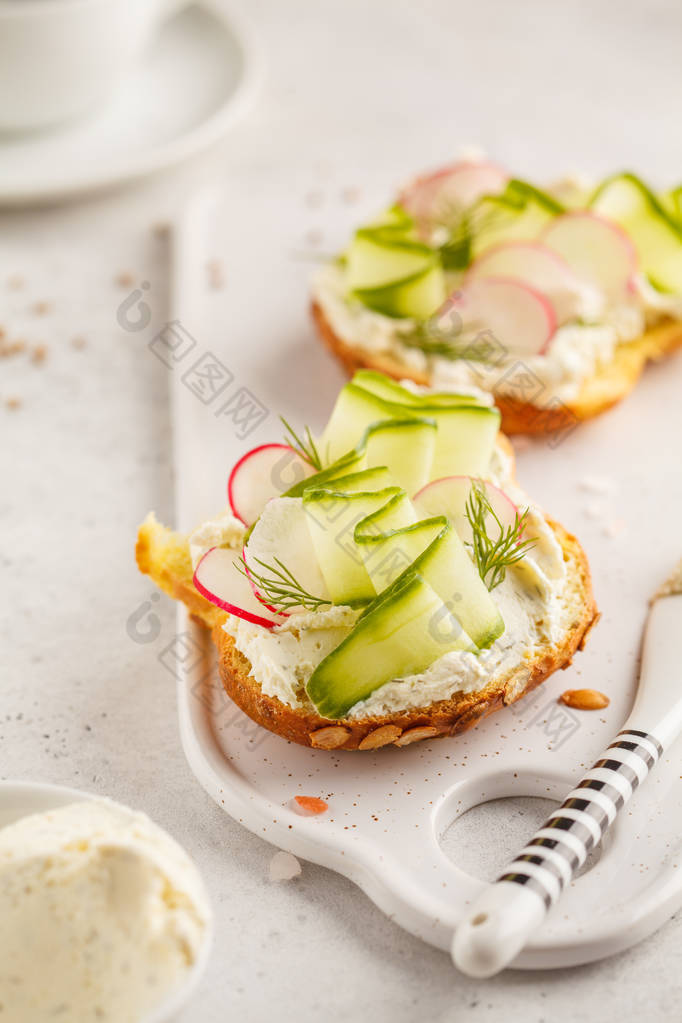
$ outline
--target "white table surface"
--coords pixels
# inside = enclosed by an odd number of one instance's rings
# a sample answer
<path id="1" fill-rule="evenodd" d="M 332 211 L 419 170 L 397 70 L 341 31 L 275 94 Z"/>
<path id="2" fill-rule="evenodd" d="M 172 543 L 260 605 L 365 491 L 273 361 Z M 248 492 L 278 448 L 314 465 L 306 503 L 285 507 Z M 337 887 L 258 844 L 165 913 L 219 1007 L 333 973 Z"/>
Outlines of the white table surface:
<path id="1" fill-rule="evenodd" d="M 357 1019 L 391 1020 L 440 1019 L 552 1021 L 673 1018 L 682 996 L 679 956 L 682 920 L 674 919 L 648 941 L 619 957 L 576 970 L 536 973 L 509 972 L 487 983 L 456 976 L 448 958 L 394 927 L 349 881 L 309 864 L 294 881 L 273 883 L 268 878 L 274 849 L 227 818 L 194 781 L 179 747 L 173 680 L 158 661 L 159 650 L 173 638 L 174 609 L 165 598 L 152 604 L 159 632 L 148 644 L 130 639 L 130 619 L 154 590 L 136 571 L 131 550 L 136 526 L 150 507 L 168 521 L 172 513 L 172 469 L 169 457 L 167 383 L 136 334 L 121 330 L 115 312 L 131 289 L 115 283 L 120 273 L 151 282 L 146 298 L 160 323 L 167 317 L 165 244 L 152 232 L 199 183 L 218 181 L 238 192 L 278 176 L 291 183 L 291 202 L 302 206 L 301 246 L 325 244 L 314 236 L 316 208 L 348 200 L 347 189 L 362 187 L 363 167 L 386 171 L 387 184 L 451 156 L 461 144 L 478 143 L 520 174 L 541 178 L 579 167 L 596 175 L 629 165 L 662 184 L 682 179 L 682 137 L 679 132 L 679 42 L 682 14 L 663 1 L 646 4 L 593 2 L 454 5 L 443 0 L 415 4 L 388 0 L 332 2 L 256 0 L 249 8 L 268 49 L 269 76 L 259 106 L 221 147 L 178 172 L 117 194 L 53 209 L 0 214 L 0 323 L 12 337 L 49 347 L 42 365 L 22 356 L 0 361 L 0 694 L 0 777 L 50 780 L 91 789 L 143 809 L 187 846 L 207 878 L 217 914 L 216 946 L 203 986 L 182 1021 Z M 323 353 L 310 347 L 310 373 L 336 374 Z M 8 285 L 17 274 L 25 281 L 18 291 Z M 358 166 L 352 178 L 334 168 Z M 4 403 L 14 396 L 22 403 L 12 411 Z M 74 337 L 84 337 L 86 348 L 73 348 Z"/>

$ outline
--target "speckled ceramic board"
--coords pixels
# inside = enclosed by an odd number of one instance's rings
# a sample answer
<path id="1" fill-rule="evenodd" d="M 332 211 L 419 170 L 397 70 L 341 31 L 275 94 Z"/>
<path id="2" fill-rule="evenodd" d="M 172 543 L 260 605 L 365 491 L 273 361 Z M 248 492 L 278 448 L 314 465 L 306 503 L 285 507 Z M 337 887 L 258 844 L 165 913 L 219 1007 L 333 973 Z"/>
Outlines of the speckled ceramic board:
<path id="1" fill-rule="evenodd" d="M 602 619 L 577 661 L 519 704 L 494 715 L 465 736 L 370 753 L 329 753 L 294 746 L 254 725 L 226 698 L 214 676 L 208 638 L 179 611 L 177 637 L 161 656 L 177 675 L 182 740 L 190 765 L 203 786 L 230 815 L 277 846 L 348 875 L 394 921 L 433 945 L 447 948 L 458 919 L 483 882 L 515 849 L 504 844 L 508 831 L 492 811 L 475 830 L 468 809 L 501 797 L 539 797 L 559 801 L 615 734 L 627 715 L 636 683 L 639 646 L 648 597 L 678 558 L 682 475 L 671 471 L 671 440 L 682 435 L 681 359 L 650 369 L 634 395 L 623 406 L 555 443 L 518 444 L 518 478 L 535 499 L 582 538 L 590 557 Z M 381 191 L 352 203 L 359 181 L 338 173 L 282 176 L 277 190 L 255 171 L 251 195 L 205 196 L 178 222 L 175 238 L 173 321 L 149 348 L 170 380 L 175 437 L 178 526 L 184 529 L 224 508 L 226 475 L 237 457 L 254 445 L 281 438 L 278 415 L 320 429 L 343 378 L 317 343 L 307 313 L 307 284 L 317 252 L 334 252 L 357 220 L 381 207 Z M 626 948 L 649 934 L 682 904 L 680 850 L 682 746 L 679 742 L 663 759 L 581 877 L 576 880 L 515 965 L 524 968 L 564 966 L 597 959 Z M 605 691 L 612 700 L 605 712 L 581 713 L 556 703 L 563 689 L 588 685 Z M 328 813 L 314 818 L 297 815 L 290 803 L 296 794 L 320 796 L 329 803 Z M 533 831 L 538 818 L 522 823 L 518 844 Z"/>

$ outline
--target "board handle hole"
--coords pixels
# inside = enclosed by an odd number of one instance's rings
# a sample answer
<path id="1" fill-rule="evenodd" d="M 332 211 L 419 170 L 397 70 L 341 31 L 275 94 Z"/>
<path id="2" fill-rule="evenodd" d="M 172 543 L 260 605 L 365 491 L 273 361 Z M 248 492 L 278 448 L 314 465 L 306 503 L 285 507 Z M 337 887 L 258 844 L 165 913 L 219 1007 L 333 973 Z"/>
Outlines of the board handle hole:
<path id="1" fill-rule="evenodd" d="M 515 795 L 480 802 L 440 823 L 439 845 L 444 855 L 460 869 L 471 876 L 487 882 L 494 881 L 541 826 L 552 811 L 560 805 L 558 801 L 537 796 Z M 590 870 L 600 860 L 601 846 L 593 851 L 576 875 L 578 877 Z"/>

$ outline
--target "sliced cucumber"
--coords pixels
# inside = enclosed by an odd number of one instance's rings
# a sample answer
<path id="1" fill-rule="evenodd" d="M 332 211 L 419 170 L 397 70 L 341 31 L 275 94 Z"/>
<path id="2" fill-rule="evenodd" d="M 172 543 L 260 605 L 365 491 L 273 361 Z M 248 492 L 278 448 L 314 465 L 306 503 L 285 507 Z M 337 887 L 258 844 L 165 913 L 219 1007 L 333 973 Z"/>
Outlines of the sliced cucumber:
<path id="1" fill-rule="evenodd" d="M 442 527 L 438 537 L 413 564 L 413 570 L 420 572 L 439 595 L 448 609 L 456 616 L 462 627 L 481 650 L 487 648 L 505 631 L 505 624 L 496 605 L 454 527 L 444 516 L 431 520 L 423 520 L 421 525 L 440 522 Z"/>
<path id="2" fill-rule="evenodd" d="M 363 304 L 375 311 L 394 318 L 410 318 L 418 320 L 426 320 L 441 307 L 446 297 L 446 287 L 442 267 L 435 263 L 419 273 L 399 281 L 376 288 L 357 288 L 352 292 Z"/>
<path id="3" fill-rule="evenodd" d="M 387 465 L 396 481 L 412 495 L 429 480 L 451 475 L 483 475 L 487 470 L 499 427 L 500 415 L 495 407 L 455 402 L 447 404 L 443 396 L 438 396 L 439 403 L 431 404 L 427 395 L 414 406 L 389 400 L 352 382 L 343 388 L 318 445 L 328 461 L 333 461 L 352 448 L 360 444 L 364 431 L 366 447 L 365 467 Z M 387 381 L 383 385 L 370 380 L 370 385 L 388 395 L 404 389 Z"/>
<path id="4" fill-rule="evenodd" d="M 444 275 L 437 252 L 426 245 L 408 238 L 406 234 L 411 228 L 412 220 L 400 220 L 400 214 L 396 210 L 394 222 L 362 229 L 357 232 L 346 254 L 346 279 L 350 292 L 366 305 L 374 310 L 393 317 L 411 317 L 425 320 L 442 304 L 446 296 Z"/>
<path id="5" fill-rule="evenodd" d="M 409 569 L 416 560 L 438 536 L 442 529 L 442 522 L 434 524 L 433 520 L 416 522 L 416 514 L 411 523 L 390 523 L 382 510 L 360 523 L 356 529 L 356 541 L 361 549 L 365 551 L 365 564 L 369 575 L 377 594 L 381 593 L 401 575 Z"/>
<path id="6" fill-rule="evenodd" d="M 494 601 L 481 578 L 462 541 L 445 515 L 422 520 L 398 529 L 382 531 L 376 527 L 382 524 L 382 515 L 380 511 L 357 525 L 355 536 L 358 546 L 374 552 L 364 560 L 372 582 L 379 593 L 387 585 L 392 584 L 401 572 L 419 572 L 437 592 L 451 613 L 455 615 L 476 646 L 482 649 L 491 645 L 504 631 L 504 623 Z"/>
<path id="7" fill-rule="evenodd" d="M 483 197 L 474 207 L 470 216 L 472 236 L 471 253 L 474 258 L 493 245 L 512 240 L 536 239 L 545 225 L 555 216 L 565 211 L 563 205 L 551 196 L 524 181 L 513 179 L 508 184 L 504 192 L 499 195 Z"/>
<path id="8" fill-rule="evenodd" d="M 538 188 L 525 180 L 519 179 L 510 179 L 503 194 L 509 199 L 524 207 L 531 205 L 543 210 L 552 216 L 565 212 L 565 207 L 558 199 L 549 193 Z"/>
<path id="9" fill-rule="evenodd" d="M 353 292 L 362 289 L 378 289 L 410 279 L 422 273 L 434 265 L 435 254 L 427 245 L 397 238 L 379 229 L 365 229 L 358 230 L 348 250 L 347 257 L 347 285 Z"/>
<path id="10" fill-rule="evenodd" d="M 385 505 L 390 499 L 403 493 L 397 486 L 374 492 L 337 492 L 330 490 L 308 490 L 304 492 L 303 501 L 310 537 L 317 560 L 333 602 L 337 604 L 356 606 L 366 604 L 377 595 L 364 564 L 364 552 L 359 549 L 354 538 L 356 526 L 365 518 Z"/>
<path id="11" fill-rule="evenodd" d="M 437 429 L 432 419 L 415 418 L 411 419 L 388 420 L 374 424 L 368 428 L 365 441 L 365 463 L 368 467 L 386 465 L 397 483 L 411 495 L 415 494 L 429 479 L 437 442 Z"/>
<path id="12" fill-rule="evenodd" d="M 281 496 L 288 497 L 300 497 L 307 488 L 319 489 L 338 477 L 365 469 L 365 449 L 353 449 L 346 452 L 339 458 L 314 475 L 301 480 Z"/>
<path id="13" fill-rule="evenodd" d="M 459 475 L 481 476 L 487 473 L 499 429 L 501 416 L 499 410 L 494 407 L 471 405 L 450 408 L 433 405 L 423 405 L 420 410 L 437 424 L 435 449 L 430 472 L 430 481 L 446 476 Z"/>
<path id="14" fill-rule="evenodd" d="M 394 205 L 388 209 L 374 221 L 367 225 L 366 232 L 371 231 L 374 236 L 386 240 L 394 239 L 409 240 L 417 240 L 414 220 L 410 214 L 399 205 Z"/>
<path id="15" fill-rule="evenodd" d="M 355 372 L 351 382 L 388 401 L 408 406 L 410 408 L 420 408 L 425 405 L 434 405 L 455 406 L 476 403 L 476 399 L 472 395 L 453 392 L 437 392 L 415 393 L 394 380 L 375 370 L 362 369 Z"/>
<path id="16" fill-rule="evenodd" d="M 682 226 L 667 212 L 662 204 L 641 180 L 631 173 L 623 173 L 608 179 L 598 187 L 590 202 L 591 208 L 621 225 L 629 234 L 637 250 L 641 268 L 655 286 L 662 290 L 678 293 L 682 291 Z"/>
<path id="17" fill-rule="evenodd" d="M 680 223 L 682 223 L 682 184 L 670 192 L 670 201 L 673 217 Z"/>
<path id="18" fill-rule="evenodd" d="M 366 698 L 377 688 L 394 678 L 407 676 L 423 671 L 444 654 L 452 650 L 469 648 L 472 642 L 462 631 L 457 619 L 449 612 L 436 592 L 418 575 L 410 575 L 390 588 L 387 595 L 357 623 L 350 635 L 317 666 L 306 686 L 307 693 L 321 716 L 333 719 L 342 718 L 355 703 Z"/>
<path id="19" fill-rule="evenodd" d="M 320 439 L 319 446 L 326 461 L 332 462 L 359 444 L 365 435 L 367 428 L 381 421 L 420 418 L 414 410 L 389 401 L 360 387 L 354 383 L 349 383 L 340 392 L 330 418 Z M 435 429 L 435 422 L 431 420 L 431 427 Z M 389 462 L 377 463 L 391 466 Z"/>
<path id="20" fill-rule="evenodd" d="M 328 489 L 338 492 L 348 493 L 361 492 L 373 492 L 397 486 L 397 482 L 386 466 L 379 465 L 346 475 L 335 477 L 330 483 Z M 313 485 L 305 489 L 321 489 Z M 310 478 L 313 482 L 315 478 Z"/>

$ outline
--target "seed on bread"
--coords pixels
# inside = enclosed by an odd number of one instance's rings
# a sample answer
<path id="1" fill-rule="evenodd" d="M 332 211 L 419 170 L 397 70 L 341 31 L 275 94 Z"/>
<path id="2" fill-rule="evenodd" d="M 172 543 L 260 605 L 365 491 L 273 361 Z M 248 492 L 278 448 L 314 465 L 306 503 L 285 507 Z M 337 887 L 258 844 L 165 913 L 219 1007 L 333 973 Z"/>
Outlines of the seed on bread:
<path id="1" fill-rule="evenodd" d="M 579 689 L 575 690 L 566 690 L 559 696 L 559 701 L 572 708 L 583 710 L 596 710 L 603 709 L 609 705 L 610 701 L 606 695 L 594 689 Z"/>
<path id="2" fill-rule="evenodd" d="M 442 734 L 443 730 L 435 726 L 417 726 L 407 730 L 395 741 L 395 745 L 402 747 L 410 744 L 416 741 L 420 741 L 424 739 L 431 738 L 437 735 Z"/>
<path id="3" fill-rule="evenodd" d="M 371 750 L 376 749 L 395 741 L 402 735 L 402 728 L 396 725 L 385 725 L 377 728 L 367 734 L 361 741 L 357 747 L 361 750 Z"/>
<path id="4" fill-rule="evenodd" d="M 313 747 L 323 749 L 336 749 L 343 745 L 347 740 L 350 734 L 349 730 L 342 726 L 327 726 L 310 733 L 310 742 Z"/>

